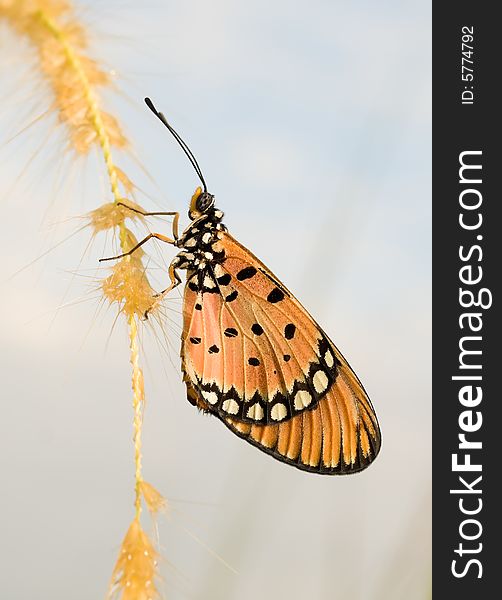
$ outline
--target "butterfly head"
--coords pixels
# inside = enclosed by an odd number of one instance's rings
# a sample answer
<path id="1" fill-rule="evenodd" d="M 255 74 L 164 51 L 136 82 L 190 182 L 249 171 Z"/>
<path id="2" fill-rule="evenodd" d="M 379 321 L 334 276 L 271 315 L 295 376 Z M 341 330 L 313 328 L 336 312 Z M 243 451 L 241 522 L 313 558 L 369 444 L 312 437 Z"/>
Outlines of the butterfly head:
<path id="1" fill-rule="evenodd" d="M 203 191 L 201 187 L 197 187 L 197 188 L 191 199 L 189 211 L 189 218 L 192 220 L 198 219 L 198 218 L 207 213 L 214 207 L 215 197 L 207 191 Z"/>

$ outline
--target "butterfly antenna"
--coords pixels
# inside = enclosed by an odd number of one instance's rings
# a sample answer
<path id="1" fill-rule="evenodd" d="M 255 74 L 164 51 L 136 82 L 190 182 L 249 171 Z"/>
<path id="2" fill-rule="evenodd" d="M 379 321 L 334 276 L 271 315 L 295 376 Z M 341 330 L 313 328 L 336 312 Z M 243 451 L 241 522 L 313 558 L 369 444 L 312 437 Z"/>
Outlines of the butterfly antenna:
<path id="1" fill-rule="evenodd" d="M 164 115 L 156 109 L 150 98 L 146 97 L 145 102 L 148 107 L 167 128 L 173 136 L 180 146 L 190 161 L 203 185 L 204 189 L 204 192 L 207 192 L 207 186 L 198 163 L 194 155 L 188 146 L 181 137 L 168 122 Z"/>

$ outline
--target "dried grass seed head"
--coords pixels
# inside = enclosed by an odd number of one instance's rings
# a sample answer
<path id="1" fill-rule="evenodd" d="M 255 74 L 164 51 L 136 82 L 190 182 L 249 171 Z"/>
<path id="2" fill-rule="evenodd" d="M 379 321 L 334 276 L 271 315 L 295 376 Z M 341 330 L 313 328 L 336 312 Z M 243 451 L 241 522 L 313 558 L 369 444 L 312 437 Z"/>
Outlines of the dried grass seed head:
<path id="1" fill-rule="evenodd" d="M 120 598 L 120 600 L 159 600 L 160 595 L 155 583 L 158 576 L 158 554 L 148 537 L 141 527 L 139 522 L 136 518 L 132 523 L 123 541 L 112 576 L 109 598 Z"/>

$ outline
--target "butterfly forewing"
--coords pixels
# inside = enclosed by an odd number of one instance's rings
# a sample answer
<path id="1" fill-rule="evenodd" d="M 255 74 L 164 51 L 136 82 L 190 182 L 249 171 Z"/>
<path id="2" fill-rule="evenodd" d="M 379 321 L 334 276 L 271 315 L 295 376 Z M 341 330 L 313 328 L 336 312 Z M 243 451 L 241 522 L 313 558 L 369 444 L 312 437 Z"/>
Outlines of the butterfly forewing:
<path id="1" fill-rule="evenodd" d="M 323 473 L 348 473 L 362 469 L 374 459 L 380 447 L 380 434 L 374 410 L 361 384 L 341 354 L 298 301 L 254 255 L 225 232 L 220 232 L 214 250 L 224 258 L 211 267 L 202 284 L 197 273 L 191 273 L 185 289 L 182 359 L 189 399 L 220 418 L 234 433 L 277 458 L 303 469 Z"/>
<path id="2" fill-rule="evenodd" d="M 215 264 L 212 276 L 218 292 L 197 292 L 189 284 L 186 289 L 185 349 L 186 365 L 193 378 L 195 386 L 209 403 L 224 416 L 232 415 L 251 422 L 266 423 L 279 422 L 314 406 L 327 391 L 336 378 L 337 361 L 325 336 L 300 305 L 261 263 L 227 234 L 223 234 L 220 243 L 226 258 L 221 264 Z"/>

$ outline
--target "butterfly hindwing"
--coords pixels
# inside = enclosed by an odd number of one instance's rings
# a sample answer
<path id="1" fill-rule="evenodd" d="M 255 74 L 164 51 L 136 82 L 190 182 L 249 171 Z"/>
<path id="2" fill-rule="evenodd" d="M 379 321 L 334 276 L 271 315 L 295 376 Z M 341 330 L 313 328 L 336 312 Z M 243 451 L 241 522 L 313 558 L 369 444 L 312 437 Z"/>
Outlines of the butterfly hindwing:
<path id="1" fill-rule="evenodd" d="M 362 388 L 358 397 L 347 372 L 342 368 L 335 384 L 319 402 L 314 409 L 305 411 L 288 420 L 268 425 L 260 425 L 242 421 L 235 418 L 225 417 L 211 408 L 192 387 L 191 382 L 187 380 L 188 395 L 193 403 L 221 419 L 226 426 L 237 435 L 275 458 L 303 470 L 323 474 L 347 474 L 359 471 L 367 467 L 378 454 L 380 447 L 380 433 L 378 423 L 370 403 Z"/>
<path id="2" fill-rule="evenodd" d="M 218 417 L 236 434 L 278 459 L 303 469 L 323 473 L 347 473 L 362 469 L 374 459 L 380 447 L 380 434 L 374 410 L 361 384 L 339 351 L 296 299 L 254 255 L 225 232 L 220 234 L 215 250 L 223 253 L 224 259 L 213 266 L 203 279 L 197 272 L 189 274 L 184 301 L 184 329 L 182 339 L 182 364 L 190 400 Z"/>
<path id="3" fill-rule="evenodd" d="M 372 462 L 378 453 L 380 446 L 380 434 L 377 421 L 371 408 L 369 411 L 367 398 L 361 402 L 356 398 L 344 372 L 338 376 L 335 384 L 313 409 L 302 413 L 284 422 L 268 425 L 254 425 L 229 418 L 222 420 L 232 431 L 242 438 L 278 459 L 304 470 L 324 474 L 347 474 L 362 470 Z"/>

